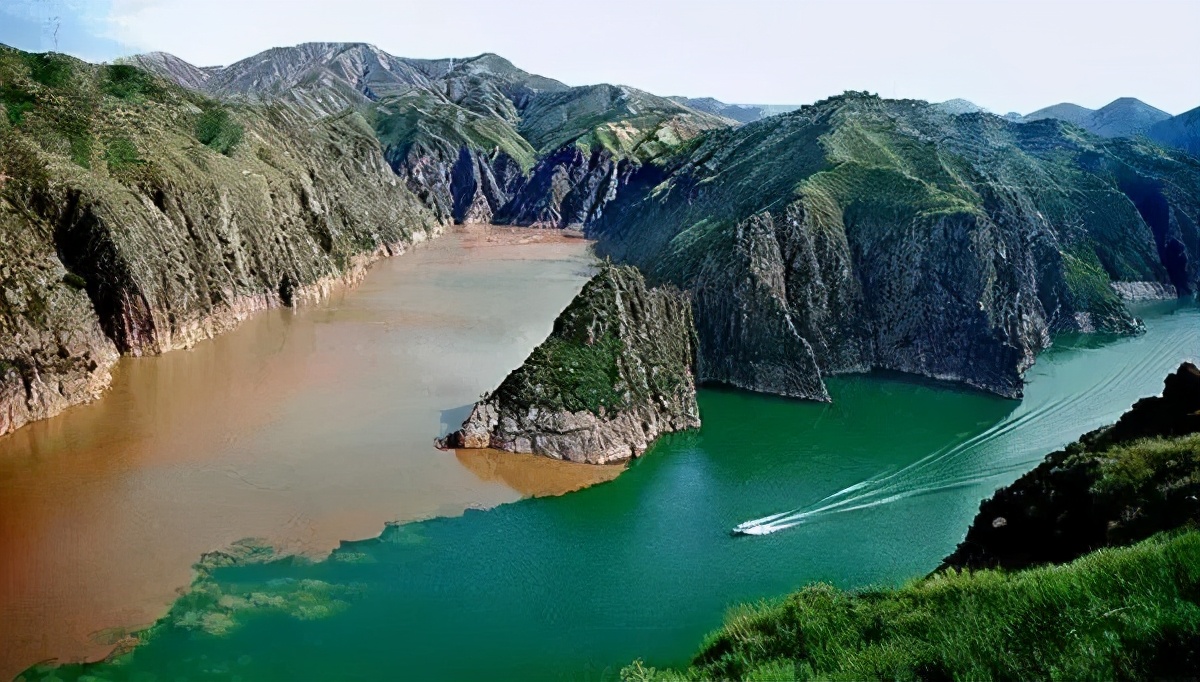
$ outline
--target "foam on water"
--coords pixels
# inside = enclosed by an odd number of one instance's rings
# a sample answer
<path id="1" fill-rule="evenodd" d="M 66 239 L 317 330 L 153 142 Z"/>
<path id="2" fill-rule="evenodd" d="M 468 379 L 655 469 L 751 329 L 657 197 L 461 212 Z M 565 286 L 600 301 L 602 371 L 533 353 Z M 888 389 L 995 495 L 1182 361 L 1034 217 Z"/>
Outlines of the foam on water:
<path id="1" fill-rule="evenodd" d="M 1083 388 L 1077 392 L 1052 398 L 1052 393 L 1043 394 L 1036 384 L 1032 385 L 1021 405 L 1006 418 L 976 436 L 957 444 L 949 444 L 892 473 L 882 473 L 849 486 L 815 502 L 786 511 L 745 521 L 734 527 L 734 533 L 742 535 L 767 535 L 833 514 L 869 509 L 916 496 L 976 485 L 1001 475 L 1028 468 L 1024 462 L 1004 463 L 1006 451 L 1012 449 L 1011 436 L 1021 443 L 1023 435 L 1052 431 L 1038 427 L 1050 422 L 1090 424 L 1096 421 L 1098 405 L 1111 403 L 1113 391 L 1128 393 L 1130 403 L 1141 395 L 1138 385 L 1131 385 L 1131 379 L 1146 376 L 1155 364 L 1163 365 L 1162 374 L 1173 369 L 1194 338 L 1186 329 L 1177 328 L 1156 346 L 1157 353 L 1138 353 L 1141 337 L 1121 339 L 1109 345 L 1088 349 L 1095 357 L 1095 370 L 1083 383 Z M 1054 371 L 1053 355 L 1042 361 Z M 1054 443 L 1047 447 L 1060 447 L 1064 443 Z M 969 474 L 955 475 L 966 470 Z"/>

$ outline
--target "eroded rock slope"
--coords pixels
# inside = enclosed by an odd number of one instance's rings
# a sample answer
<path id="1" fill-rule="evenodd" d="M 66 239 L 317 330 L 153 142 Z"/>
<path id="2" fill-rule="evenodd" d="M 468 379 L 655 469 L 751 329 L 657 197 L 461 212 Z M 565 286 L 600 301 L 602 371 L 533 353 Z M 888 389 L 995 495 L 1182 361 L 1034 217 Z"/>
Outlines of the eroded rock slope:
<path id="1" fill-rule="evenodd" d="M 146 354 L 184 347 L 231 327 L 253 310 L 319 297 L 336 282 L 357 278 L 372 259 L 400 251 L 440 229 L 440 223 L 392 172 L 370 127 L 357 113 L 314 120 L 290 105 L 226 105 L 196 94 L 130 66 L 94 66 L 60 55 L 36 55 L 0 48 L 0 398 L 0 434 L 94 396 L 106 385 L 117 353 Z"/>

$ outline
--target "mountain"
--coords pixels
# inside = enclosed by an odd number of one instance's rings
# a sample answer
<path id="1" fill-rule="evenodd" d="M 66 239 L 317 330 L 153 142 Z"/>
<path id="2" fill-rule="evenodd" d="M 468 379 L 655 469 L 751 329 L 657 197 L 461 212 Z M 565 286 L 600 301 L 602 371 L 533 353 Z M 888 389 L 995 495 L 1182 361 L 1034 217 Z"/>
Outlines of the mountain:
<path id="1" fill-rule="evenodd" d="M 988 113 L 988 110 L 965 99 L 953 99 L 931 105 L 945 113 L 949 114 Z"/>
<path id="2" fill-rule="evenodd" d="M 8 51 L 0 85 L 11 152 L 5 156 L 4 185 L 25 260 L 64 268 L 60 284 L 40 291 L 37 300 L 63 300 L 77 328 L 103 332 L 86 348 L 63 347 L 77 369 L 59 369 L 49 332 L 60 320 L 23 307 L 6 313 L 22 344 L 0 354 L 13 396 L 41 406 L 10 423 L 58 409 L 26 387 L 49 375 L 71 378 L 46 384 L 62 395 L 93 394 L 112 352 L 158 352 L 218 332 L 253 307 L 287 303 L 359 268 L 356 264 L 431 233 L 448 221 L 585 227 L 602 252 L 639 267 L 653 284 L 670 283 L 691 292 L 698 341 L 697 379 L 826 401 L 825 375 L 884 368 L 958 381 L 1006 396 L 1020 396 L 1023 372 L 1056 331 L 1136 331 L 1119 296 L 1171 295 L 1195 290 L 1200 246 L 1198 160 L 1137 140 L 1100 138 L 1050 119 L 1017 125 L 984 113 L 947 114 L 942 106 L 849 94 L 744 124 L 624 85 L 571 86 L 523 71 L 497 55 L 437 60 L 403 59 L 362 43 L 315 43 L 271 50 L 226 67 L 194 67 L 160 52 L 110 67 Z"/>
<path id="3" fill-rule="evenodd" d="M 1096 112 L 1094 110 L 1070 103 L 1060 103 L 1033 112 L 1022 117 L 1021 122 L 1028 122 L 1041 120 L 1049 118 L 1065 121 L 1086 129 L 1091 116 Z"/>
<path id="4" fill-rule="evenodd" d="M 1124 97 L 1114 101 L 1097 110 L 1091 110 L 1074 104 L 1064 103 L 1038 110 L 1022 118 L 1023 123 L 1050 118 L 1066 121 L 1083 128 L 1095 134 L 1107 137 L 1123 137 L 1143 134 L 1153 125 L 1169 119 L 1171 115 L 1134 98 Z"/>
<path id="5" fill-rule="evenodd" d="M 372 129 L 361 115 L 352 112 L 314 120 L 298 106 L 280 102 L 268 106 L 222 103 L 128 65 L 94 66 L 59 54 L 31 54 L 0 46 L 0 278 L 5 294 L 0 300 L 0 434 L 94 397 L 107 383 L 118 352 L 140 356 L 185 347 L 234 326 L 253 310 L 318 298 L 336 281 L 356 279 L 373 259 L 399 251 L 441 229 L 438 220 L 394 174 Z M 209 82 L 220 74 L 192 70 L 161 54 L 153 60 L 179 77 Z"/>
<path id="6" fill-rule="evenodd" d="M 392 167 L 440 218 L 468 223 L 497 221 L 558 227 L 593 222 L 633 170 L 673 150 L 704 131 L 729 126 L 733 121 L 631 88 L 609 85 L 574 87 L 521 70 L 494 53 L 463 59 L 418 60 L 397 57 L 363 43 L 313 43 L 269 50 L 226 67 L 202 71 L 210 76 L 201 83 L 192 71 L 160 56 L 131 58 L 133 63 L 224 100 L 262 102 L 289 101 L 316 118 L 354 109 L 370 121 Z"/>
<path id="7" fill-rule="evenodd" d="M 1149 138 L 1164 145 L 1180 149 L 1200 158 L 1200 107 L 1194 109 L 1151 126 L 1145 133 Z"/>
<path id="8" fill-rule="evenodd" d="M 745 104 L 728 104 L 710 97 L 698 98 L 690 98 L 672 95 L 671 100 L 696 110 L 716 115 L 738 123 L 747 123 L 780 113 L 795 110 L 800 105 L 767 105 Z"/>
<path id="9" fill-rule="evenodd" d="M 1115 100 L 1092 114 L 1088 122 L 1088 130 L 1104 137 L 1130 136 L 1142 134 L 1153 125 L 1170 118 L 1169 114 L 1136 99 L 1127 97 Z"/>
<path id="10" fill-rule="evenodd" d="M 988 114 L 947 115 L 928 103 L 849 93 L 789 113 L 705 135 L 660 167 L 644 168 L 590 231 L 600 254 L 640 267 L 652 282 L 669 282 L 693 292 L 699 342 L 697 379 L 759 391 L 826 401 L 825 375 L 887 369 L 961 382 L 1005 396 L 1021 396 L 1023 372 L 1056 331 L 1137 330 L 1111 283 L 1147 281 L 1170 292 L 1194 292 L 1200 269 L 1200 160 L 1135 140 L 1095 138 L 1053 120 L 1016 124 Z"/>
<path id="11" fill-rule="evenodd" d="M 223 67 L 197 67 L 168 53 L 162 52 L 151 52 L 120 60 L 119 63 L 136 66 L 152 73 L 157 73 L 189 89 L 204 90 L 213 74 L 221 71 Z"/>

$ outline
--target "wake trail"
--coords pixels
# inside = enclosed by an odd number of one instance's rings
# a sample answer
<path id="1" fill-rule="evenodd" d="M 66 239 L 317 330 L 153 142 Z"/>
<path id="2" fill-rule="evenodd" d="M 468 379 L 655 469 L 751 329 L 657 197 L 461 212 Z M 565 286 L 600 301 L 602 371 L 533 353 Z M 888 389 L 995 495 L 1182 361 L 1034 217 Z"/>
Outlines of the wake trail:
<path id="1" fill-rule="evenodd" d="M 1025 468 L 1027 463 L 1023 461 L 997 468 L 993 467 L 962 477 L 942 478 L 946 470 L 971 454 L 981 450 L 1018 429 L 1035 426 L 1045 421 L 1087 406 L 1095 397 L 1102 395 L 1116 383 L 1146 369 L 1153 359 L 1130 356 L 1113 372 L 1097 380 L 1083 390 L 1033 406 L 1007 418 L 978 434 L 960 443 L 948 444 L 893 472 L 869 478 L 839 490 L 810 504 L 743 522 L 734 527 L 734 532 L 744 534 L 766 534 L 793 527 L 823 515 L 873 507 L 918 495 L 928 494 L 965 486 L 971 486 L 998 475 Z"/>

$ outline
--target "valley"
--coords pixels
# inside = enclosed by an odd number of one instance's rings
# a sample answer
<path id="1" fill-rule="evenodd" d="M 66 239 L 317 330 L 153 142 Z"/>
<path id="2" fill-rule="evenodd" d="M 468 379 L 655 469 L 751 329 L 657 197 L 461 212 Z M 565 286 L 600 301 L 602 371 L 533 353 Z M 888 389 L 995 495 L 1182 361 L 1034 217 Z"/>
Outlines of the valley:
<path id="1" fill-rule="evenodd" d="M 731 104 L 706 96 L 662 96 L 621 84 L 572 85 L 525 71 L 496 53 L 440 60 L 399 57 L 367 43 L 318 43 L 275 48 L 225 66 L 200 67 L 159 51 L 101 64 L 0 46 L 0 493 L 0 677 L 23 679 L 339 679 L 397 675 L 461 679 L 674 679 L 682 675 L 865 670 L 848 654 L 809 669 L 787 640 L 766 660 L 737 636 L 787 620 L 758 601 L 789 593 L 865 595 L 913 582 L 953 557 L 982 499 L 1046 469 L 1042 457 L 1113 421 L 1136 400 L 1161 392 L 1163 376 L 1200 355 L 1200 159 L 1195 154 L 1195 110 L 1176 117 L 1128 96 L 1094 110 L 1069 103 L 998 117 L 962 98 L 934 104 L 849 90 L 806 105 Z M 1116 547 L 1113 572 L 1193 551 L 1191 543 L 1144 534 Z M 1093 558 L 1079 552 L 1051 561 L 1094 581 Z M 999 573 L 1000 594 L 1018 594 L 1025 574 Z M 1051 526 L 1033 513 L 1017 524 L 1034 537 Z M 961 566 L 1016 569 L 983 553 Z M 911 583 L 896 598 L 926 599 L 925 583 Z M 1041 490 L 1091 495 L 1056 479 Z M 1140 497 L 1111 513 L 1138 517 Z M 1174 507 L 1154 529 L 1178 528 Z M 995 535 L 973 525 L 967 543 Z"/>

